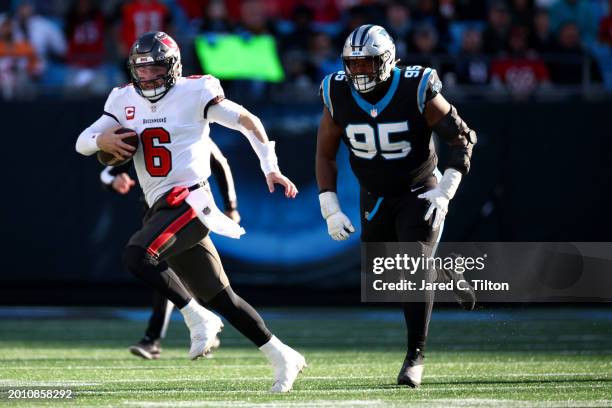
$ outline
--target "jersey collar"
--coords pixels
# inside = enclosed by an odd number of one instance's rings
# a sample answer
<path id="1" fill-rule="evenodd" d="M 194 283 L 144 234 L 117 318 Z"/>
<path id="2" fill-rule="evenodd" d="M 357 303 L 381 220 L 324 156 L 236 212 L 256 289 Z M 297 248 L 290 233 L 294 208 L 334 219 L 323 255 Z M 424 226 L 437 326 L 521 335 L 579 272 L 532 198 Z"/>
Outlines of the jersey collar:
<path id="1" fill-rule="evenodd" d="M 368 102 L 352 87 L 350 87 L 352 95 L 355 101 L 360 108 L 367 114 L 373 118 L 377 118 L 387 106 L 392 99 L 397 89 L 399 83 L 400 77 L 400 71 L 396 66 L 393 70 L 393 76 L 391 85 L 389 89 L 385 95 L 380 101 L 373 105 Z"/>

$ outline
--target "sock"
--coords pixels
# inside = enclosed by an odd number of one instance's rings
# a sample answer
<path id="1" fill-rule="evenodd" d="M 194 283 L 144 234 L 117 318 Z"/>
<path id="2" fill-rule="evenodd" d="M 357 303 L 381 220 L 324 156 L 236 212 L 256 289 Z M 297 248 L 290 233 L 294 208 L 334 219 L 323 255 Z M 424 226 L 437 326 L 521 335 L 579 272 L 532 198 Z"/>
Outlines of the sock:
<path id="1" fill-rule="evenodd" d="M 403 303 L 403 309 L 407 330 L 407 345 L 409 351 L 413 351 L 417 348 L 424 352 L 427 337 L 429 324 L 432 310 L 433 302 L 416 302 L 414 303 Z"/>
<path id="2" fill-rule="evenodd" d="M 259 348 L 267 358 L 270 361 L 274 361 L 283 348 L 286 347 L 276 336 L 272 335 L 272 336 L 268 342 L 261 346 Z"/>
<path id="3" fill-rule="evenodd" d="M 194 326 L 200 323 L 204 320 L 212 318 L 214 315 L 208 310 L 199 304 L 195 299 L 191 299 L 187 305 L 180 309 L 180 311 L 184 318 L 186 324 L 190 329 Z"/>

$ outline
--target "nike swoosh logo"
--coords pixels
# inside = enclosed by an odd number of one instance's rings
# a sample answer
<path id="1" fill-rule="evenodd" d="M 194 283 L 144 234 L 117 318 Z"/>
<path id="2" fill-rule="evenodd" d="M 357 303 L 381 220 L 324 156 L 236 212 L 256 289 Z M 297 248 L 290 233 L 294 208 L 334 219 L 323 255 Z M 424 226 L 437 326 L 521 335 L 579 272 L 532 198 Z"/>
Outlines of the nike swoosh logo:
<path id="1" fill-rule="evenodd" d="M 420 186 L 415 188 L 411 188 L 410 191 L 413 192 L 414 192 L 424 187 L 423 185 Z"/>

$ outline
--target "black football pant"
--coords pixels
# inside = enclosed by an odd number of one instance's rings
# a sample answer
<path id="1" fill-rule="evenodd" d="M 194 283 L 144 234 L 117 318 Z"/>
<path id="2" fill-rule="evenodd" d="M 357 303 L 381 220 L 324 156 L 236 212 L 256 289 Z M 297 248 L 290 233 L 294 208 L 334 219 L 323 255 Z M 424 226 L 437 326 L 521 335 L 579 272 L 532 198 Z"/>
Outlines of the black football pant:
<path id="1" fill-rule="evenodd" d="M 143 227 L 131 237 L 124 251 L 123 261 L 127 269 L 173 303 L 179 308 L 183 308 L 194 297 L 202 304 L 207 305 L 222 316 L 239 331 L 259 347 L 267 342 L 272 336 L 258 313 L 232 290 L 218 254 L 208 234 L 208 230 L 198 218 L 196 213 L 185 201 L 174 199 L 173 192 L 168 192 L 154 203 L 144 216 Z M 160 267 L 166 261 L 171 269 Z M 210 194 L 209 187 L 206 185 L 199 188 L 206 188 Z"/>
<path id="2" fill-rule="evenodd" d="M 413 193 L 409 190 L 403 195 L 382 197 L 373 195 L 362 189 L 360 194 L 361 222 L 362 229 L 361 242 L 417 242 L 421 244 L 422 252 L 425 256 L 432 256 L 441 233 L 442 227 L 435 231 L 431 227 L 433 216 L 426 222 L 424 216 L 429 206 L 429 201 L 417 198 L 418 195 L 433 188 L 438 184 L 433 176 L 421 185 L 413 186 Z M 434 297 L 433 292 L 427 294 L 425 302 L 407 302 L 402 304 L 407 330 L 407 345 L 409 351 L 425 348 Z M 425 279 L 432 282 L 435 275 L 435 271 L 425 271 Z"/>

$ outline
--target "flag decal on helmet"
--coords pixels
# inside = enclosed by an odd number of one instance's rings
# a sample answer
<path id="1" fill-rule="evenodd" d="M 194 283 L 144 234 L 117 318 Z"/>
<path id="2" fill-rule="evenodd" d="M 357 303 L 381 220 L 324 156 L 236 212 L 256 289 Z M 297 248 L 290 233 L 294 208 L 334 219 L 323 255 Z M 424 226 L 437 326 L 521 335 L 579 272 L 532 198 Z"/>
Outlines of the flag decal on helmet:
<path id="1" fill-rule="evenodd" d="M 161 40 L 159 41 L 170 48 L 177 48 L 177 45 L 172 38 L 171 38 L 167 36 L 160 39 Z"/>

